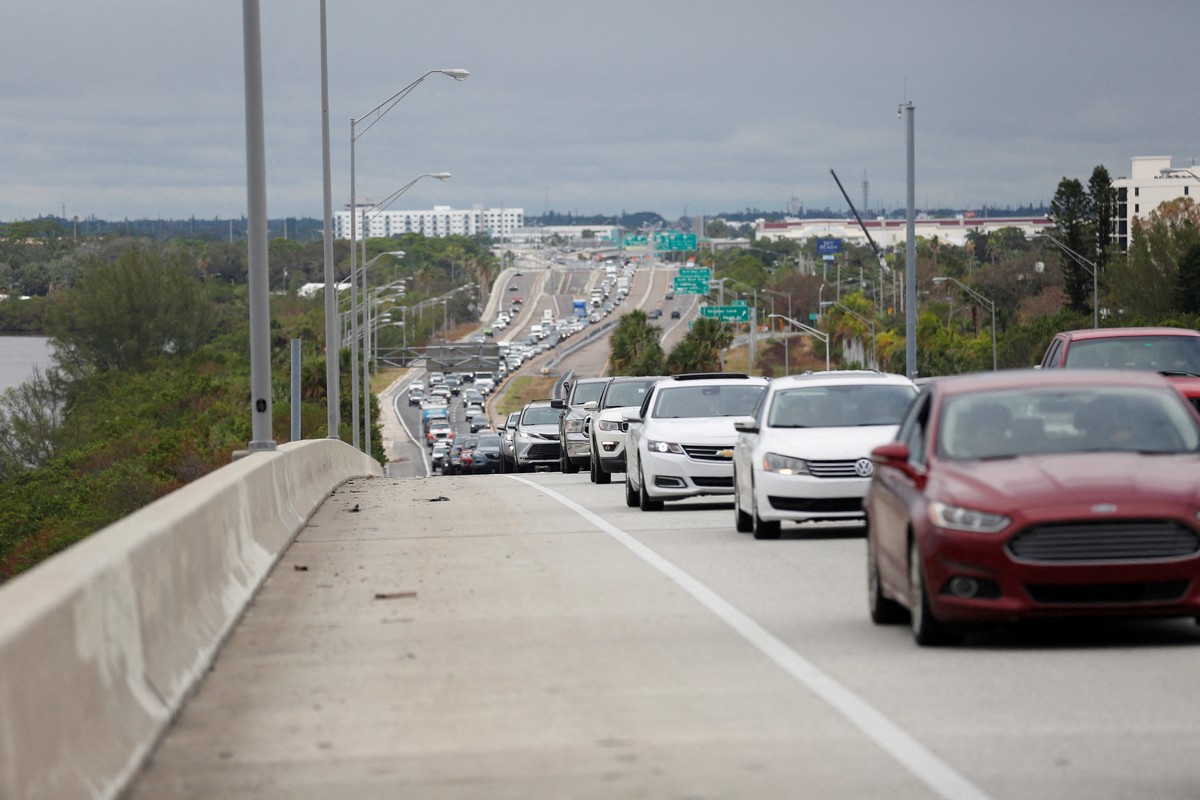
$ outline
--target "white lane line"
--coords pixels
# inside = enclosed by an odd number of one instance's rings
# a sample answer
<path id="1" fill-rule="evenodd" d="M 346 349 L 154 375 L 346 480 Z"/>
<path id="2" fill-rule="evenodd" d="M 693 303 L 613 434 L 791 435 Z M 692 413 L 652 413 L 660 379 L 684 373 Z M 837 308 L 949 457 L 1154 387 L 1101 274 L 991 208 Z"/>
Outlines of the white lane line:
<path id="1" fill-rule="evenodd" d="M 511 479 L 527 484 L 563 504 L 614 538 L 679 586 L 790 675 L 836 710 L 912 774 L 940 796 L 952 800 L 989 800 L 989 796 L 879 711 L 766 630 L 752 619 L 697 580 L 629 534 L 583 506 L 553 490 L 525 478 L 509 475 Z"/>

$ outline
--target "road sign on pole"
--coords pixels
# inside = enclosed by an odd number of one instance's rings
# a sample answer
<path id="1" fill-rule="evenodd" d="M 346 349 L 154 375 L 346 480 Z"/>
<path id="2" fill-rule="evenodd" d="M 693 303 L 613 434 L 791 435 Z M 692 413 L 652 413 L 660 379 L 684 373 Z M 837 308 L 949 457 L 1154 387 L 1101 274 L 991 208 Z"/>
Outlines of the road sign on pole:
<path id="1" fill-rule="evenodd" d="M 749 322 L 749 306 L 703 306 L 700 310 L 702 316 L 706 318 L 717 319 L 728 322 Z"/>

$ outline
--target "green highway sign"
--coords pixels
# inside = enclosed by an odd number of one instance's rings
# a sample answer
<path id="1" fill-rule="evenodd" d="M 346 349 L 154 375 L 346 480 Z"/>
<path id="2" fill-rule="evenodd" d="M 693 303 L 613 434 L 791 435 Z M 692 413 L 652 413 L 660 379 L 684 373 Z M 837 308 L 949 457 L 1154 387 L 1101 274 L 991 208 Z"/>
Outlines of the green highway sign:
<path id="1" fill-rule="evenodd" d="M 667 251 L 687 251 L 696 250 L 696 233 L 687 234 L 676 231 L 663 231 L 654 233 L 654 242 L 656 249 Z"/>
<path id="2" fill-rule="evenodd" d="M 717 319 L 728 322 L 749 322 L 749 310 L 748 306 L 704 306 L 700 308 L 702 317 Z"/>
<path id="3" fill-rule="evenodd" d="M 695 278 L 707 281 L 711 280 L 711 268 L 694 268 L 684 267 L 679 269 L 679 277 L 684 278 Z"/>
<path id="4" fill-rule="evenodd" d="M 707 293 L 709 288 L 707 280 L 700 280 L 677 277 L 673 279 L 672 289 L 677 293 L 684 294 L 703 294 Z"/>
<path id="5" fill-rule="evenodd" d="M 748 301 L 741 299 L 736 299 L 731 301 L 730 305 L 735 306 L 748 306 Z"/>
<path id="6" fill-rule="evenodd" d="M 624 237 L 624 246 L 631 247 L 646 246 L 648 243 L 648 236 L 644 235 L 628 235 Z"/>

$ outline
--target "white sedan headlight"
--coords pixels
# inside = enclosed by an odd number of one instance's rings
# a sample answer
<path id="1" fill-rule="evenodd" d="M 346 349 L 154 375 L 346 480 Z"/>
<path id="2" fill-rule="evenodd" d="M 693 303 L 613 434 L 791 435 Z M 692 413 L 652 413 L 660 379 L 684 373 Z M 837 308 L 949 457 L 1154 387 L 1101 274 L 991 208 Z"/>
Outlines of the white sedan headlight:
<path id="1" fill-rule="evenodd" d="M 929 518 L 932 523 L 940 527 L 976 533 L 996 533 L 1007 527 L 1011 521 L 1008 517 L 998 514 L 960 507 L 934 501 L 929 507 Z"/>
<path id="2" fill-rule="evenodd" d="M 657 453 L 671 453 L 681 455 L 685 455 L 683 450 L 678 444 L 663 441 L 647 440 L 647 448 L 650 452 Z"/>
<path id="3" fill-rule="evenodd" d="M 763 455 L 762 465 L 763 471 L 786 475 L 804 475 L 809 474 L 806 460 L 772 453 L 767 453 Z"/>
<path id="4" fill-rule="evenodd" d="M 600 419 L 597 424 L 598 429 L 604 431 L 617 431 L 621 430 L 621 422 L 618 420 L 612 420 Z"/>

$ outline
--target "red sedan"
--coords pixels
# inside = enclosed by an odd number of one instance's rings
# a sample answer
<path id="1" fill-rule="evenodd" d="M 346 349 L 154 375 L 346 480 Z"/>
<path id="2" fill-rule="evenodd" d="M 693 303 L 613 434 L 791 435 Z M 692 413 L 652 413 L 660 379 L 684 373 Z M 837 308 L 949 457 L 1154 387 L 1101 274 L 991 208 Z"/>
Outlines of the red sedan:
<path id="1" fill-rule="evenodd" d="M 915 639 L 922 645 L 955 641 L 966 623 L 1060 616 L 1197 616 L 1200 606 L 1200 417 L 1166 378 L 1151 372 L 1078 370 L 1023 370 L 943 378 L 929 384 L 907 411 L 895 440 L 872 451 L 876 470 L 864 502 L 868 523 L 868 593 L 871 617 L 878 624 L 910 620 Z"/>

